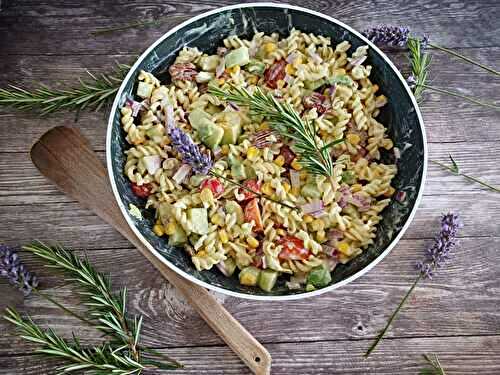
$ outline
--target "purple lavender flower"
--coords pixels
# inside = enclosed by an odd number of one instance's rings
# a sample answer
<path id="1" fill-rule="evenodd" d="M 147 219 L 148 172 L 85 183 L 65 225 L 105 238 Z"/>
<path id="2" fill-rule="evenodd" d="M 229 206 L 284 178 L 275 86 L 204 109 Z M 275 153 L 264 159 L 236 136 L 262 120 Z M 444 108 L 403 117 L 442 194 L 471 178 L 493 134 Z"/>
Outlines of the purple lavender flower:
<path id="1" fill-rule="evenodd" d="M 375 27 L 364 30 L 362 34 L 366 37 L 372 42 L 379 46 L 403 47 L 406 46 L 409 37 L 410 31 L 409 27 L 400 26 L 396 26 L 380 25 Z"/>
<path id="2" fill-rule="evenodd" d="M 19 289 L 26 296 L 30 294 L 33 288 L 38 287 L 38 280 L 36 276 L 28 271 L 22 263 L 16 251 L 9 247 L 0 244 L 0 276 L 6 277 L 10 283 Z"/>
<path id="3" fill-rule="evenodd" d="M 184 162 L 190 165 L 195 173 L 205 175 L 209 172 L 213 165 L 213 162 L 209 154 L 203 154 L 200 150 L 199 146 L 194 143 L 190 136 L 185 133 L 178 127 L 170 127 L 170 137 L 172 142 L 172 146 L 180 153 Z"/>
<path id="4" fill-rule="evenodd" d="M 458 230 L 462 225 L 458 215 L 452 213 L 444 214 L 441 220 L 441 229 L 432 246 L 427 249 L 426 259 L 424 261 L 417 263 L 416 267 L 421 273 L 423 277 L 432 278 L 434 270 L 442 266 L 449 258 L 451 252 L 458 242 L 456 237 Z"/>

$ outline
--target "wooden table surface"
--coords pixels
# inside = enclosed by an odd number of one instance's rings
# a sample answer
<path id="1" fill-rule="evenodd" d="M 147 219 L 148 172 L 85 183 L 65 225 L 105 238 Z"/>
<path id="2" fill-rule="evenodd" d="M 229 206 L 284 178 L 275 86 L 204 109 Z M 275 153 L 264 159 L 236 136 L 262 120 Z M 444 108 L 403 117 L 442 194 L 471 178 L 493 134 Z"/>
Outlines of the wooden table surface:
<path id="1" fill-rule="evenodd" d="M 389 256 L 366 275 L 339 290 L 311 299 L 281 303 L 257 302 L 218 296 L 228 310 L 266 346 L 273 356 L 273 374 L 383 373 L 388 374 L 416 373 L 423 366 L 422 353 L 437 353 L 448 374 L 500 374 L 500 196 L 431 165 L 421 205 L 409 230 Z M 99 270 L 110 274 L 115 284 L 128 286 L 131 312 L 143 314 L 145 320 L 143 333 L 145 344 L 160 348 L 187 366 L 180 374 L 246 374 L 248 370 L 150 264 L 120 235 L 94 215 L 60 193 L 40 175 L 30 161 L 28 153 L 31 145 L 43 132 L 57 125 L 78 126 L 90 140 L 94 149 L 104 158 L 106 122 L 106 113 L 82 113 L 75 124 L 75 113 L 62 113 L 43 118 L 36 115 L 0 109 L 0 242 L 12 245 L 25 244 L 34 239 L 57 241 L 86 253 Z M 62 87 L 73 85 L 86 69 L 98 72 L 109 70 L 115 60 L 128 62 L 169 29 L 189 17 L 220 6 L 236 3 L 228 0 L 149 1 L 3 0 L 0 5 L 0 87 L 17 82 L 30 87 L 36 82 Z M 429 35 L 434 43 L 452 48 L 487 64 L 500 68 L 500 4 L 497 0 L 447 0 L 311 1 L 292 2 L 335 17 L 359 30 L 382 23 L 408 25 L 417 33 Z M 422 108 L 429 143 L 430 159 L 445 161 L 450 152 L 464 171 L 500 186 L 500 113 L 437 94 L 428 94 Z M 414 265 L 436 232 L 440 215 L 449 210 L 461 213 L 465 226 L 460 233 L 461 243 L 452 260 L 433 280 L 419 285 L 377 351 L 366 361 L 362 355 L 415 278 Z M 434 85 L 500 102 L 500 79 L 433 50 L 432 81 Z M 0 309 L 9 304 L 32 315 L 36 322 L 49 323 L 59 332 L 69 336 L 72 330 L 90 344 L 100 341 L 96 333 L 34 295 L 24 300 L 2 280 L 0 284 Z M 32 354 L 33 346 L 14 336 L 12 326 L 0 320 L 0 374 L 49 374 L 55 363 L 39 359 Z M 76 296 L 54 273 L 43 269 L 39 261 L 23 252 L 22 259 L 41 277 L 43 289 L 78 312 L 83 311 Z M 167 21 L 158 26 L 92 37 L 90 31 L 168 14 Z M 405 53 L 389 54 L 399 66 L 405 65 Z"/>

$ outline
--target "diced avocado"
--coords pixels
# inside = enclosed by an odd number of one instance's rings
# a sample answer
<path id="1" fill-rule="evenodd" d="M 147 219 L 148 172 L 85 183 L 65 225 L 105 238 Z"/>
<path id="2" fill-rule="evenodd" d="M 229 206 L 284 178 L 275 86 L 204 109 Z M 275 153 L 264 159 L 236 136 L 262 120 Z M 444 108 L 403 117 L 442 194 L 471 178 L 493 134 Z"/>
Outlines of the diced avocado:
<path id="1" fill-rule="evenodd" d="M 191 233 L 188 238 L 190 244 L 194 246 L 199 239 L 200 237 L 200 235 L 193 233 Z"/>
<path id="2" fill-rule="evenodd" d="M 262 62 L 257 60 L 251 59 L 247 65 L 245 69 L 250 73 L 255 74 L 261 76 L 264 72 L 266 67 L 265 63 Z"/>
<path id="3" fill-rule="evenodd" d="M 196 174 L 191 176 L 189 181 L 191 185 L 196 187 L 200 186 L 201 182 L 205 179 L 206 179 L 206 175 Z"/>
<path id="4" fill-rule="evenodd" d="M 212 55 L 210 56 L 204 56 L 200 58 L 200 66 L 202 70 L 207 71 L 215 71 L 218 64 L 219 64 L 220 58 L 218 55 Z"/>
<path id="5" fill-rule="evenodd" d="M 245 168 L 246 178 L 249 179 L 253 179 L 257 177 L 254 167 L 251 165 L 246 165 Z"/>
<path id="6" fill-rule="evenodd" d="M 168 240 L 168 244 L 173 246 L 182 244 L 187 242 L 188 239 L 186 234 L 184 230 L 180 224 L 176 222 L 174 222 L 175 227 L 175 231 L 170 235 L 169 236 Z"/>
<path id="7" fill-rule="evenodd" d="M 272 270 L 267 269 L 262 271 L 261 271 L 258 283 L 259 287 L 263 290 L 269 292 L 271 291 L 276 283 L 278 275 L 278 273 L 277 272 Z"/>
<path id="8" fill-rule="evenodd" d="M 192 225 L 192 232 L 198 234 L 203 235 L 208 233 L 208 213 L 206 208 L 190 208 L 187 212 L 187 216 Z"/>
<path id="9" fill-rule="evenodd" d="M 321 193 L 318 189 L 318 188 L 315 184 L 311 184 L 307 183 L 309 184 L 304 185 L 301 190 L 301 194 L 306 197 L 309 197 L 315 199 L 320 199 L 321 197 Z"/>
<path id="10" fill-rule="evenodd" d="M 355 183 L 356 181 L 356 175 L 353 171 L 349 170 L 347 170 L 342 173 L 342 182 L 347 183 L 345 184 L 351 185 Z"/>
<path id="11" fill-rule="evenodd" d="M 309 274 L 307 280 L 307 282 L 315 286 L 316 287 L 324 287 L 328 285 L 331 281 L 331 275 L 328 269 L 323 265 L 317 267 L 312 269 Z"/>
<path id="12" fill-rule="evenodd" d="M 146 131 L 146 135 L 151 138 L 157 137 L 161 137 L 165 135 L 165 131 L 162 125 L 158 124 L 156 125 L 155 125 Z"/>
<path id="13" fill-rule="evenodd" d="M 305 288 L 306 292 L 310 292 L 316 290 L 316 288 L 311 284 L 307 284 Z"/>
<path id="14" fill-rule="evenodd" d="M 235 213 L 237 218 L 237 223 L 241 225 L 242 224 L 244 223 L 244 213 L 242 208 L 237 202 L 233 201 L 227 201 L 225 207 L 226 212 L 230 214 Z"/>
<path id="15" fill-rule="evenodd" d="M 202 119 L 201 123 L 198 128 L 198 133 L 202 142 L 209 148 L 214 149 L 219 145 L 224 135 L 224 130 L 220 127 L 210 120 Z"/>
<path id="16" fill-rule="evenodd" d="M 236 163 L 231 166 L 231 173 L 232 177 L 238 180 L 245 179 L 247 179 L 245 166 L 241 163 Z"/>
<path id="17" fill-rule="evenodd" d="M 230 68 L 237 65 L 242 66 L 243 66 L 249 63 L 249 55 L 248 48 L 244 46 L 241 47 L 230 52 L 225 56 L 225 62 L 226 68 Z"/>
<path id="18" fill-rule="evenodd" d="M 142 98 L 149 98 L 151 95 L 152 91 L 154 87 L 153 85 L 145 82 L 139 82 L 137 89 L 137 95 Z"/>
<path id="19" fill-rule="evenodd" d="M 202 71 L 198 73 L 195 78 L 197 83 L 206 83 L 210 81 L 215 77 L 213 73 L 205 71 Z"/>
<path id="20" fill-rule="evenodd" d="M 304 85 L 306 88 L 314 91 L 326 83 L 324 79 L 318 79 L 320 80 L 310 81 L 308 80 L 304 81 Z"/>
<path id="21" fill-rule="evenodd" d="M 211 120 L 211 116 L 207 113 L 201 109 L 197 108 L 192 111 L 189 115 L 188 120 L 189 118 L 189 122 L 194 129 L 198 129 L 198 127 L 202 124 L 206 123 L 206 120 Z"/>
<path id="22" fill-rule="evenodd" d="M 260 270 L 257 268 L 253 266 L 248 266 L 241 270 L 239 274 L 239 278 L 240 284 L 248 286 L 256 286 L 259 280 Z"/>
<path id="23" fill-rule="evenodd" d="M 235 117 L 226 122 L 221 122 L 219 125 L 224 129 L 224 135 L 222 139 L 221 144 L 236 144 L 239 137 L 241 133 L 241 129 L 240 116 Z"/>
<path id="24" fill-rule="evenodd" d="M 205 112 L 208 114 L 213 115 L 221 112 L 221 107 L 215 105 L 211 103 L 207 103 L 209 104 L 205 107 Z"/>
<path id="25" fill-rule="evenodd" d="M 224 266 L 229 277 L 230 276 L 234 274 L 236 268 L 236 264 L 234 260 L 233 259 L 228 257 L 226 260 L 223 260 Z"/>

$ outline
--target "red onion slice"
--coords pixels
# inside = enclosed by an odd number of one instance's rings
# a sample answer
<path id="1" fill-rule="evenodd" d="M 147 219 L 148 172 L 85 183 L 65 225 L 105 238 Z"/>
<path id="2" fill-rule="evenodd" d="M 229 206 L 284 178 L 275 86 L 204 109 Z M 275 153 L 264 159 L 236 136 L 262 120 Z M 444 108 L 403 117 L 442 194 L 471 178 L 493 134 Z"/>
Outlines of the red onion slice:
<path id="1" fill-rule="evenodd" d="M 223 57 L 218 65 L 217 64 L 216 71 L 216 78 L 220 78 L 223 73 L 224 73 L 225 69 L 225 60 Z"/>
<path id="2" fill-rule="evenodd" d="M 145 165 L 147 170 L 150 175 L 154 175 L 156 172 L 161 166 L 161 159 L 159 155 L 152 155 L 150 156 L 144 156 L 143 159 Z"/>
<path id="3" fill-rule="evenodd" d="M 191 171 L 191 166 L 187 164 L 183 164 L 177 171 L 173 176 L 172 179 L 178 184 L 180 184 L 185 181 L 185 180 Z"/>
<path id="4" fill-rule="evenodd" d="M 165 107 L 166 113 L 166 127 L 165 129 L 167 133 L 168 133 L 171 128 L 175 127 L 175 121 L 174 110 L 172 105 L 168 105 Z"/>
<path id="5" fill-rule="evenodd" d="M 300 186 L 300 172 L 295 170 L 290 170 L 290 176 L 291 184 L 292 188 L 299 188 Z"/>
<path id="6" fill-rule="evenodd" d="M 304 214 L 311 214 L 311 215 L 316 217 L 321 216 L 324 212 L 324 205 L 322 201 L 320 200 L 314 200 L 310 202 L 302 205 L 301 204 L 301 208 Z"/>
<path id="7" fill-rule="evenodd" d="M 222 261 L 218 263 L 217 262 L 216 266 L 221 272 L 224 276 L 228 277 L 230 276 L 229 272 L 225 266 L 224 262 Z"/>

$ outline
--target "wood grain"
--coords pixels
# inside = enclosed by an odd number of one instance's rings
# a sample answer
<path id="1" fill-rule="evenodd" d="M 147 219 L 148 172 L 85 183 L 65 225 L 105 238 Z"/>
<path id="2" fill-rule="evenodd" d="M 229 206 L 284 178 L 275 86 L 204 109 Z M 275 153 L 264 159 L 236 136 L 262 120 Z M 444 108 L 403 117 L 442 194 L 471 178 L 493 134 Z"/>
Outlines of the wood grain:
<path id="1" fill-rule="evenodd" d="M 32 148 L 30 154 L 33 162 L 40 171 L 65 193 L 90 209 L 109 224 L 134 245 L 145 258 L 180 292 L 207 323 L 231 348 L 255 374 L 266 375 L 270 373 L 271 357 L 264 347 L 236 320 L 225 310 L 207 290 L 190 282 L 179 275 L 157 259 L 135 235 L 125 220 L 116 203 L 109 185 L 105 168 L 91 149 L 87 139 L 83 137 L 79 131 L 65 127 L 57 127 L 44 134 L 41 138 Z"/>
<path id="2" fill-rule="evenodd" d="M 500 317 L 498 312 L 500 289 L 500 197 L 431 165 L 422 205 L 404 238 L 387 258 L 366 275 L 344 288 L 314 299 L 268 304 L 214 295 L 273 354 L 273 374 L 396 374 L 417 373 L 423 364 L 421 353 L 437 353 L 448 374 L 500 374 Z M 110 273 L 116 286 L 127 285 L 130 289 L 131 310 L 145 317 L 144 340 L 186 363 L 185 374 L 246 374 L 246 368 L 210 329 L 184 299 L 138 251 L 99 218 L 59 192 L 29 164 L 29 148 L 48 128 L 74 123 L 75 113 L 60 113 L 47 118 L 0 109 L 0 243 L 21 244 L 36 238 L 59 241 L 86 253 L 102 272 Z M 17 81 L 31 88 L 34 81 L 62 87 L 71 86 L 87 67 L 99 73 L 109 70 L 115 60 L 129 61 L 170 28 L 191 16 L 216 7 L 236 3 L 231 0 L 172 0 L 84 2 L 73 0 L 1 0 L 0 8 L 0 87 Z M 383 23 L 410 26 L 416 35 L 428 34 L 434 43 L 449 47 L 500 70 L 500 3 L 496 0 L 414 0 L 372 0 L 361 2 L 338 0 L 294 1 L 298 4 L 329 14 L 359 29 Z M 421 107 L 426 127 L 431 157 L 445 162 L 448 153 L 453 154 L 464 171 L 500 184 L 500 113 L 430 92 Z M 362 354 L 413 280 L 413 266 L 436 231 L 439 214 L 450 209 L 460 212 L 465 220 L 461 243 L 452 260 L 433 280 L 422 284 L 405 307 L 375 354 L 368 360 L 362 359 Z M 455 89 L 464 94 L 499 102 L 500 80 L 438 52 L 434 52 L 430 78 L 435 86 Z M 72 329 L 91 343 L 98 341 L 97 334 L 34 296 L 25 300 L 0 279 L 0 310 L 8 304 L 33 315 L 37 322 L 54 326 L 58 332 L 69 337 Z M 33 347 L 12 336 L 12 327 L 0 319 L 0 374 L 46 374 L 57 364 L 31 355 Z M 79 300 L 58 275 L 44 269 L 38 260 L 23 253 L 28 266 L 41 276 L 43 289 L 77 311 L 82 311 Z M 83 112 L 75 125 L 90 140 L 92 148 L 103 158 L 107 114 Z M 157 26 L 93 37 L 89 31 L 167 14 L 167 22 Z M 390 52 L 390 56 L 398 66 L 407 67 L 405 52 Z"/>
<path id="3" fill-rule="evenodd" d="M 481 336 L 461 338 L 453 337 L 386 340 L 369 359 L 365 360 L 362 356 L 370 342 L 366 340 L 343 342 L 324 342 L 297 344 L 293 343 L 282 343 L 269 345 L 274 361 L 273 375 L 306 374 L 385 374 L 389 375 L 416 374 L 426 365 L 422 357 L 422 353 L 436 353 L 447 374 L 460 375 L 490 375 L 500 373 L 500 363 L 496 360 L 500 355 L 500 336 Z M 247 375 L 248 371 L 237 361 L 228 349 L 221 347 L 203 347 L 168 349 L 164 352 L 181 361 L 186 367 L 182 370 L 176 370 L 175 374 L 187 375 L 210 374 Z M 24 375 L 52 374 L 51 370 L 57 362 L 40 363 L 32 356 L 19 356 L 10 356 L 8 360 L 0 357 L 0 374 L 11 374 L 21 370 Z"/>
<path id="4" fill-rule="evenodd" d="M 268 303 L 218 296 L 230 313 L 245 325 L 259 341 L 264 343 L 289 342 L 302 343 L 328 340 L 339 341 L 374 338 L 416 277 L 414 266 L 423 256 L 428 240 L 402 240 L 393 252 L 370 272 L 343 288 L 312 299 L 274 303 Z M 429 282 L 421 283 L 386 337 L 464 336 L 500 334 L 500 268 L 492 266 L 497 262 L 500 248 L 500 236 L 493 238 L 480 238 L 462 239 L 450 262 Z M 149 345 L 157 347 L 193 346 L 221 344 L 221 340 L 211 332 L 196 313 L 187 303 L 134 248 L 88 251 L 87 256 L 99 269 L 109 273 L 116 287 L 128 285 L 131 312 L 144 315 L 144 341 Z M 61 314 L 60 310 L 36 296 L 32 296 L 23 302 L 19 297 L 15 306 L 22 311 L 32 314 L 35 321 L 45 323 L 57 322 L 57 331 L 70 338 L 72 329 L 96 343 L 100 336 L 71 317 Z M 41 276 L 43 290 L 59 299 L 78 312 L 84 312 L 77 297 L 54 271 L 43 269 L 41 261 L 23 252 L 22 259 Z M 28 346 L 19 339 L 0 336 L 0 355 L 19 352 Z M 0 319 L 0 332 L 13 333 L 12 326 Z"/>

